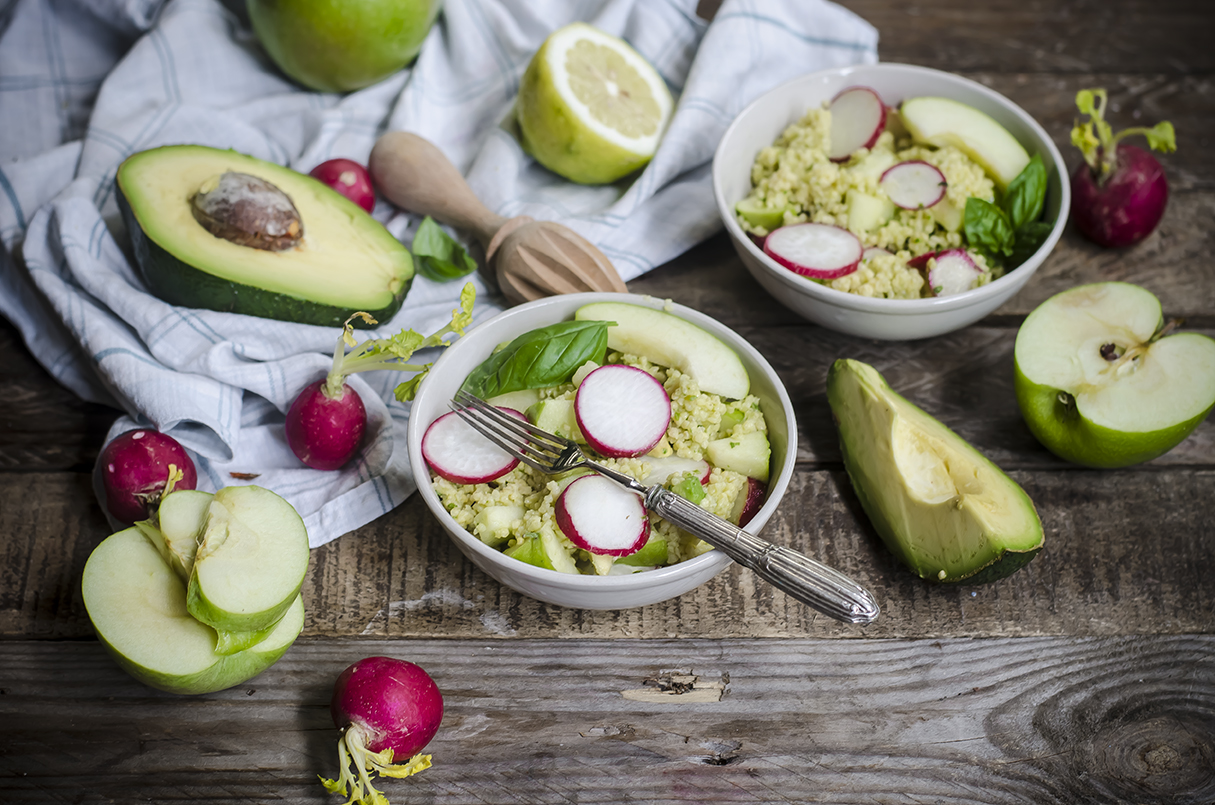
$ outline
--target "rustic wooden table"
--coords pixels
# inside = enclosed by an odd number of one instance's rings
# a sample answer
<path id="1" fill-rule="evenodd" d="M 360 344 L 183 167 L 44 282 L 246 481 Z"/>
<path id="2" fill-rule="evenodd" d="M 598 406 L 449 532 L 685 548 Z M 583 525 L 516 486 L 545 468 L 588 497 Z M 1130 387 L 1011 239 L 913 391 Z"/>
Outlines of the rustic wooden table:
<path id="1" fill-rule="evenodd" d="M 268 801 L 334 802 L 315 777 L 334 774 L 336 733 L 327 714 L 332 680 L 350 661 L 380 653 L 412 659 L 428 669 L 445 692 L 446 712 L 428 772 L 383 786 L 395 802 L 478 803 L 585 802 L 1212 803 L 1215 789 L 1215 420 L 1155 462 L 1120 471 L 1090 471 L 1062 463 L 1038 445 L 1022 423 L 1012 393 L 1012 347 L 1018 324 L 1044 298 L 1082 282 L 1117 279 L 1143 284 L 1192 330 L 1215 335 L 1215 137 L 1215 5 L 1208 0 L 847 0 L 845 4 L 880 28 L 882 58 L 956 71 L 1003 92 L 1038 118 L 1075 165 L 1067 139 L 1078 88 L 1108 86 L 1116 126 L 1173 120 L 1181 150 L 1163 159 L 1173 192 L 1163 225 L 1146 242 L 1128 251 L 1102 251 L 1070 231 L 1029 286 L 1003 309 L 961 332 L 917 343 L 893 344 L 841 336 L 801 321 L 764 295 L 720 235 L 630 286 L 698 308 L 740 331 L 777 367 L 797 408 L 800 430 L 797 476 L 766 534 L 842 569 L 876 591 L 884 615 L 870 628 L 848 627 L 820 617 L 735 568 L 676 600 L 630 611 L 584 612 L 546 606 L 502 588 L 463 559 L 416 497 L 385 517 L 315 552 L 304 592 L 308 618 L 304 634 L 283 660 L 258 678 L 222 693 L 187 699 L 150 690 L 125 676 L 95 641 L 81 601 L 79 579 L 87 554 L 108 531 L 90 490 L 89 473 L 114 411 L 80 402 L 49 379 L 24 349 L 13 328 L 0 320 L 0 748 L 0 800 L 9 802 Z M 845 477 L 824 393 L 825 369 L 840 355 L 872 362 L 903 392 L 1008 470 L 1038 505 L 1048 535 L 1044 552 L 1019 574 L 989 586 L 934 586 L 915 579 L 880 546 Z M 681 676 L 695 679 L 695 696 L 669 692 Z"/>

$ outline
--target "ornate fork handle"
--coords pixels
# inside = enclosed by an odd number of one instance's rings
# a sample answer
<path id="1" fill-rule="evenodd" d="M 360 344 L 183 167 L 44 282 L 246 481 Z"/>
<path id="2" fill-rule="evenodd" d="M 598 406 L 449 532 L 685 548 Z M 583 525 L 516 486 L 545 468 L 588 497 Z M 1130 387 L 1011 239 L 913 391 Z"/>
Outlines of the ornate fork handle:
<path id="1" fill-rule="evenodd" d="M 645 506 L 660 516 L 709 543 L 787 594 L 822 613 L 845 622 L 866 624 L 875 620 L 879 613 L 879 607 L 870 592 L 843 574 L 800 553 L 772 543 L 709 513 L 695 504 L 659 486 L 652 486 L 645 494 Z"/>
<path id="2" fill-rule="evenodd" d="M 841 573 L 798 552 L 776 545 L 710 513 L 684 498 L 657 485 L 647 488 L 632 478 L 582 457 L 577 465 L 589 467 L 644 496 L 644 506 L 666 520 L 699 537 L 774 586 L 805 604 L 835 619 L 851 623 L 867 624 L 875 620 L 880 610 L 871 593 Z"/>

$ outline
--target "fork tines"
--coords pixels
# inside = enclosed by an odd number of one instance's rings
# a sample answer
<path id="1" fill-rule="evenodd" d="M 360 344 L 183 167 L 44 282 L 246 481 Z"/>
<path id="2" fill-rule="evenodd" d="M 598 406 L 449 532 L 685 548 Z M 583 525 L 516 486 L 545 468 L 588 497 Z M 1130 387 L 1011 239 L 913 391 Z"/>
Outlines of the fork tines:
<path id="1" fill-rule="evenodd" d="M 464 391 L 458 391 L 454 400 L 448 405 L 460 418 L 500 447 L 536 469 L 549 472 L 567 444 L 565 440 L 505 413 L 481 399 Z"/>

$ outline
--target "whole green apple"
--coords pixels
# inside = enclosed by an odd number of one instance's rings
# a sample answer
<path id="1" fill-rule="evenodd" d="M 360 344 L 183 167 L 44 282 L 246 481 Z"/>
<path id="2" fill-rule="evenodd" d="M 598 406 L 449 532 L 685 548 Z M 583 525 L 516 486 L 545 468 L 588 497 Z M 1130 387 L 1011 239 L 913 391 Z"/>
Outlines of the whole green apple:
<path id="1" fill-rule="evenodd" d="M 401 69 L 415 58 L 441 7 L 441 0 L 248 0 L 247 7 L 254 31 L 273 60 L 287 75 L 311 89 L 328 92 L 347 92 L 374 84 Z"/>
<path id="2" fill-rule="evenodd" d="M 1191 433 L 1215 407 L 1215 340 L 1197 333 L 1169 334 L 1175 325 L 1164 325 L 1159 299 L 1143 288 L 1123 282 L 1103 282 L 1076 287 L 1051 297 L 1031 313 L 1018 331 L 1014 352 L 1016 397 L 1027 425 L 1041 444 L 1063 459 L 1089 467 L 1114 469 L 1150 460 L 1171 450 Z"/>

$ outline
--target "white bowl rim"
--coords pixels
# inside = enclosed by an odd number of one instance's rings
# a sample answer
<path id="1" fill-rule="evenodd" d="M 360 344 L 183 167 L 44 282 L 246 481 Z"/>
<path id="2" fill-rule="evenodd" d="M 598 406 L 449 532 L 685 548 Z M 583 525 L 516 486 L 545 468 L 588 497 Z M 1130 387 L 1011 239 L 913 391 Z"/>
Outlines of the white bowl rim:
<path id="1" fill-rule="evenodd" d="M 1031 274 L 1054 248 L 1066 227 L 1070 205 L 1070 188 L 1064 160 L 1050 136 L 1034 118 L 1006 97 L 976 81 L 949 72 L 921 66 L 890 62 L 831 68 L 799 76 L 770 89 L 751 102 L 735 117 L 722 136 L 714 155 L 712 175 L 713 187 L 720 217 L 731 236 L 776 277 L 791 288 L 839 307 L 866 312 L 900 315 L 917 315 L 969 307 L 999 293 L 1005 286 L 1020 279 L 1016 275 L 1024 270 Z M 1039 249 L 1017 268 L 981 287 L 946 297 L 909 300 L 865 297 L 821 285 L 781 267 L 760 249 L 738 224 L 733 212 L 733 205 L 725 200 L 718 165 L 723 151 L 732 135 L 743 126 L 744 120 L 753 109 L 771 96 L 788 90 L 791 86 L 837 76 L 846 77 L 854 73 L 881 70 L 887 68 L 954 80 L 1002 105 L 1010 107 L 1043 142 L 1059 174 L 1061 193 L 1059 213 L 1051 232 Z"/>
<path id="2" fill-rule="evenodd" d="M 544 298 L 512 307 L 478 324 L 469 330 L 465 337 L 484 327 L 507 318 L 525 314 L 558 300 L 621 301 L 637 303 L 640 299 L 661 302 L 663 311 L 669 301 L 672 312 L 699 325 L 708 322 L 725 330 L 738 339 L 739 345 L 730 344 L 731 348 L 739 349 L 775 379 L 774 387 L 788 425 L 788 443 L 786 447 L 786 464 L 795 464 L 798 438 L 794 407 L 782 380 L 766 359 L 747 340 L 723 323 L 694 309 L 672 301 L 642 294 L 590 292 Z M 592 589 L 598 592 L 644 589 L 688 575 L 693 575 L 705 565 L 727 565 L 733 561 L 720 550 L 712 550 L 678 564 L 619 576 L 573 575 L 543 568 L 512 559 L 511 572 L 550 586 L 568 589 Z M 428 481 L 428 471 L 421 455 L 420 444 L 423 433 L 420 417 L 414 417 L 412 407 L 407 430 L 407 444 L 412 473 L 420 494 L 428 507 L 449 533 L 457 537 L 462 544 L 490 562 L 501 562 L 509 558 L 470 533 L 456 522 L 438 500 Z M 782 468 L 775 475 L 762 508 L 779 505 L 788 487 L 793 472 L 784 473 Z M 431 374 L 441 370 L 450 348 L 431 366 Z"/>

